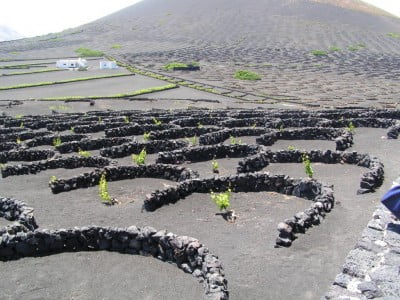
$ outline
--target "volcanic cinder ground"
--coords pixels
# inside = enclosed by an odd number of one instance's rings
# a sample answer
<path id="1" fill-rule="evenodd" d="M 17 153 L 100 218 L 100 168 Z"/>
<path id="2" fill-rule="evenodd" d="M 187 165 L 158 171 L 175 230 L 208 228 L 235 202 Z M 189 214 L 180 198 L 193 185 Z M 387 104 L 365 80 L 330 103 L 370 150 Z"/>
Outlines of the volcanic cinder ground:
<path id="1" fill-rule="evenodd" d="M 0 113 L 29 123 L 29 115 L 88 113 L 95 111 L 135 110 L 138 117 L 143 113 L 164 113 L 197 109 L 196 114 L 206 116 L 209 111 L 231 109 L 255 111 L 276 109 L 318 111 L 333 109 L 399 109 L 400 89 L 400 20 L 384 12 L 356 1 L 222 0 L 218 1 L 160 0 L 145 0 L 133 6 L 81 27 L 39 37 L 0 43 L 0 75 L 54 68 L 56 59 L 76 56 L 75 49 L 85 47 L 102 51 L 113 58 L 144 71 L 133 76 L 110 78 L 26 88 L 0 90 Z M 222 260 L 231 299 L 319 299 L 325 294 L 369 220 L 380 198 L 400 174 L 399 139 L 386 139 L 387 129 L 362 127 L 355 130 L 353 146 L 346 150 L 377 156 L 385 165 L 385 181 L 376 192 L 357 196 L 360 177 L 367 169 L 358 166 L 343 164 L 328 165 L 317 163 L 313 165 L 316 179 L 334 186 L 336 206 L 319 225 L 300 235 L 290 248 L 274 248 L 277 223 L 309 207 L 309 200 L 268 192 L 233 194 L 231 202 L 239 216 L 234 225 L 215 215 L 216 208 L 207 194 L 194 194 L 172 205 L 165 206 L 153 212 L 142 211 L 143 199 L 154 190 L 176 185 L 173 181 L 148 178 L 109 182 L 109 190 L 122 204 L 110 207 L 103 205 L 99 199 L 97 186 L 54 195 L 48 187 L 49 177 L 68 178 L 89 171 L 93 168 L 47 170 L 35 175 L 13 176 L 0 179 L 0 196 L 22 200 L 32 207 L 40 229 L 56 229 L 92 225 L 122 227 L 149 225 L 158 229 L 166 229 L 176 234 L 195 237 Z M 0 262 L 0 299 L 201 299 L 205 291 L 195 278 L 172 265 L 153 258 L 104 252 L 67 253 Z M 98 70 L 99 59 L 92 59 L 86 72 L 62 71 L 0 77 L 0 87 L 103 75 L 131 73 L 123 66 L 117 70 Z M 280 140 L 267 149 L 275 150 L 286 149 L 291 146 L 304 150 L 336 150 L 333 140 Z M 144 72 L 166 76 L 179 85 L 176 89 L 121 99 L 107 99 L 107 96 L 166 85 L 166 81 L 148 76 Z M 300 178 L 305 177 L 302 164 L 270 164 L 263 171 Z M 167 71 L 162 66 L 173 61 L 200 64 L 200 71 Z M 91 107 L 86 101 L 42 101 L 45 97 L 104 96 Z M 204 178 L 213 176 L 210 161 L 183 164 Z M 219 159 L 220 175 L 234 175 L 240 158 Z M 235 79 L 233 75 L 238 69 L 257 72 L 262 80 L 248 81 Z M 27 69 L 1 68 L 18 64 L 41 64 Z M 131 165 L 133 160 L 129 156 L 116 159 L 118 165 Z M 105 130 L 86 135 L 88 139 L 105 138 Z M 256 144 L 256 136 L 243 136 L 242 143 Z M 157 153 L 149 155 L 147 163 L 156 163 Z M 10 225 L 10 221 L 0 218 L 0 226 Z M 55 149 L 50 144 L 32 149 Z M 324 51 L 326 55 L 313 55 L 314 50 Z M 143 135 L 129 136 L 143 142 Z M 7 165 L 18 165 L 21 161 L 8 161 Z M 97 148 L 91 155 L 100 155 Z M 59 134 L 71 134 L 69 129 Z"/>

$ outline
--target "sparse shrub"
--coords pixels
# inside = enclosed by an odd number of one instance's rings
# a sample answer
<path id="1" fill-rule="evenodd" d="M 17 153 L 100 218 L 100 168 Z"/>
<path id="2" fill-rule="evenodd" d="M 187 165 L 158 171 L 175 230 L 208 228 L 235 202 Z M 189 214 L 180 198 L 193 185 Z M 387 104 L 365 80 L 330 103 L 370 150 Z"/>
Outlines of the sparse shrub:
<path id="1" fill-rule="evenodd" d="M 195 146 L 197 144 L 198 140 L 196 135 L 193 136 L 193 137 L 185 139 L 193 146 Z"/>
<path id="2" fill-rule="evenodd" d="M 17 144 L 21 144 L 21 140 L 20 137 L 17 137 L 16 142 Z"/>
<path id="3" fill-rule="evenodd" d="M 250 127 L 254 129 L 255 127 L 256 129 L 257 124 L 258 123 L 255 123 Z"/>
<path id="4" fill-rule="evenodd" d="M 130 122 L 129 118 L 130 117 L 126 116 L 124 118 L 124 123 L 129 124 Z"/>
<path id="5" fill-rule="evenodd" d="M 110 47 L 113 49 L 121 49 L 122 47 L 122 45 L 120 44 L 114 44 Z"/>
<path id="6" fill-rule="evenodd" d="M 346 128 L 347 131 L 351 133 L 354 133 L 355 129 L 355 127 L 353 123 L 353 122 L 350 121 L 350 122 Z"/>
<path id="7" fill-rule="evenodd" d="M 250 80 L 252 81 L 257 80 L 261 80 L 261 76 L 258 74 L 257 73 L 245 70 L 239 70 L 235 72 L 234 77 L 234 78 L 242 80 Z"/>
<path id="8" fill-rule="evenodd" d="M 109 204 L 113 204 L 112 199 L 109 194 L 108 189 L 108 184 L 106 178 L 106 174 L 104 173 L 102 173 L 99 183 L 99 195 L 103 203 Z"/>
<path id="9" fill-rule="evenodd" d="M 198 122 L 197 125 L 198 128 L 200 129 L 204 127 L 201 123 L 202 122 Z"/>
<path id="10" fill-rule="evenodd" d="M 56 180 L 57 182 L 57 177 L 53 175 L 53 176 L 50 177 L 49 184 L 51 184 L 55 182 Z"/>
<path id="11" fill-rule="evenodd" d="M 19 127 L 22 128 L 26 127 L 24 126 L 24 122 L 21 122 Z"/>
<path id="12" fill-rule="evenodd" d="M 211 161 L 213 173 L 219 173 L 219 165 L 217 161 L 215 159 L 215 158 Z"/>
<path id="13" fill-rule="evenodd" d="M 311 53 L 312 55 L 317 56 L 326 56 L 329 54 L 325 51 L 321 50 L 312 50 Z"/>
<path id="14" fill-rule="evenodd" d="M 230 207 L 231 189 L 229 188 L 228 190 L 222 193 L 214 193 L 212 190 L 210 194 L 211 199 L 217 206 L 220 211 L 225 211 Z"/>
<path id="15" fill-rule="evenodd" d="M 147 158 L 147 153 L 145 149 L 145 148 L 137 155 L 133 154 L 132 157 L 133 161 L 139 166 L 139 165 L 143 165 L 145 164 L 146 156 Z"/>
<path id="16" fill-rule="evenodd" d="M 288 150 L 291 151 L 293 151 L 297 149 L 295 147 L 290 145 L 289 147 L 288 145 Z"/>
<path id="17" fill-rule="evenodd" d="M 100 115 L 98 118 L 98 122 L 101 123 L 102 123 L 102 117 Z"/>
<path id="18" fill-rule="evenodd" d="M 302 156 L 302 161 L 305 168 L 305 172 L 309 178 L 313 178 L 314 171 L 313 170 L 311 164 L 311 162 L 307 154 L 304 153 Z"/>
<path id="19" fill-rule="evenodd" d="M 153 119 L 152 119 L 154 124 L 158 126 L 162 125 L 162 121 L 157 119 L 153 117 Z"/>
<path id="20" fill-rule="evenodd" d="M 70 130 L 73 134 L 74 132 L 74 127 L 72 126 L 71 125 Z"/>
<path id="21" fill-rule="evenodd" d="M 94 50 L 87 48 L 82 47 L 75 50 L 75 51 L 79 56 L 84 57 L 99 57 L 104 55 L 104 53 L 100 51 L 96 50 Z"/>
<path id="22" fill-rule="evenodd" d="M 236 138 L 232 136 L 230 136 L 230 144 L 233 145 L 241 145 L 242 143 L 242 141 L 241 140 Z"/>
<path id="23" fill-rule="evenodd" d="M 279 132 L 282 133 L 284 132 L 284 126 L 282 123 L 279 128 Z"/>
<path id="24" fill-rule="evenodd" d="M 53 139 L 53 146 L 56 147 L 61 145 L 62 141 L 61 142 L 61 137 L 59 136 Z"/>
<path id="25" fill-rule="evenodd" d="M 79 149 L 78 154 L 82 157 L 83 157 L 87 158 L 91 156 L 91 153 L 88 151 L 84 151 L 86 150 Z"/>
<path id="26" fill-rule="evenodd" d="M 145 133 L 147 132 L 145 132 L 143 135 L 143 140 L 145 141 L 149 141 L 150 139 L 150 132 Z"/>
<path id="27" fill-rule="evenodd" d="M 0 170 L 5 169 L 7 166 L 7 164 L 0 163 Z"/>
<path id="28" fill-rule="evenodd" d="M 21 114 L 17 114 L 16 116 L 15 114 L 15 119 L 18 119 L 16 120 L 21 119 L 23 118 L 23 115 Z"/>

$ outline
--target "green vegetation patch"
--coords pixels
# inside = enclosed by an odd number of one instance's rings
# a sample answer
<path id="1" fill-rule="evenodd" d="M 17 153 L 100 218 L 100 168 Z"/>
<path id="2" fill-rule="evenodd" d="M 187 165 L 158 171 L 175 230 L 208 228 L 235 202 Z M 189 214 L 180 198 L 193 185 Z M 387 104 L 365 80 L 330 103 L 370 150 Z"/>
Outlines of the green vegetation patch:
<path id="1" fill-rule="evenodd" d="M 46 68 L 47 66 L 42 63 L 33 63 L 31 64 L 24 64 L 8 65 L 0 66 L 0 69 L 30 69 L 32 67 L 41 67 Z"/>
<path id="2" fill-rule="evenodd" d="M 15 72 L 3 74 L 0 74 L 0 76 L 11 76 L 24 75 L 40 73 L 51 72 L 62 71 L 66 71 L 62 69 L 52 68 L 48 68 L 50 69 L 45 69 L 33 71 L 21 72 Z"/>
<path id="3" fill-rule="evenodd" d="M 95 76 L 91 77 L 87 77 L 71 79 L 60 81 L 47 82 L 43 82 L 27 84 L 23 84 L 12 86 L 0 87 L 0 91 L 3 90 L 16 89 L 34 87 L 52 85 L 57 84 L 61 84 L 77 82 L 84 81 L 100 79 L 118 77 L 128 76 L 132 76 L 132 74 L 112 74 L 114 75 Z"/>
<path id="4" fill-rule="evenodd" d="M 173 62 L 169 63 L 164 66 L 164 69 L 172 71 L 175 70 L 197 70 L 199 69 L 199 65 L 197 62 L 187 63 L 176 62 Z"/>
<path id="5" fill-rule="evenodd" d="M 357 51 L 361 49 L 366 48 L 366 44 L 362 43 L 360 43 L 358 44 L 349 46 L 348 49 L 350 51 Z"/>
<path id="6" fill-rule="evenodd" d="M 90 48 L 84 48 L 82 47 L 75 50 L 75 51 L 79 56 L 84 57 L 99 57 L 104 55 L 104 53 L 100 51 L 96 50 L 88 49 Z"/>
<path id="7" fill-rule="evenodd" d="M 121 49 L 122 47 L 122 45 L 120 44 L 113 44 L 111 47 L 111 49 Z"/>
<path id="8" fill-rule="evenodd" d="M 328 49 L 330 50 L 328 51 L 335 52 L 341 51 L 341 48 L 334 46 L 333 46 Z"/>
<path id="9" fill-rule="evenodd" d="M 257 73 L 245 70 L 239 70 L 235 72 L 234 78 L 242 80 L 261 80 L 261 76 L 258 74 Z"/>
<path id="10" fill-rule="evenodd" d="M 325 51 L 321 50 L 315 50 L 311 51 L 311 54 L 315 56 L 326 56 L 329 54 Z"/>
<path id="11" fill-rule="evenodd" d="M 138 90 L 130 93 L 125 93 L 117 94 L 109 96 L 73 96 L 59 97 L 55 97 L 39 99 L 39 100 L 50 101 L 57 101 L 88 100 L 109 99 L 127 98 L 150 93 L 162 91 L 172 89 L 180 87 L 179 86 L 175 84 L 169 84 L 167 85 Z"/>
<path id="12" fill-rule="evenodd" d="M 389 33 L 386 35 L 392 38 L 400 39 L 400 34 L 399 33 L 395 33 L 391 32 L 392 33 Z"/>

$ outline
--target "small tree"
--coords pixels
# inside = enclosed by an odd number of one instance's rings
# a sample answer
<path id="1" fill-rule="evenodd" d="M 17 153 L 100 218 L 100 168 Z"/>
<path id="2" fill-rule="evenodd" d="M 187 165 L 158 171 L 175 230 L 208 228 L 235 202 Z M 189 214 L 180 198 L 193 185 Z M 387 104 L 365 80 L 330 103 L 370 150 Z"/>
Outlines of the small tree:
<path id="1" fill-rule="evenodd" d="M 231 190 L 229 187 L 228 190 L 224 192 L 220 193 L 215 193 L 212 191 L 211 190 L 210 196 L 212 201 L 216 204 L 220 211 L 227 211 L 227 210 L 230 206 Z"/>
<path id="2" fill-rule="evenodd" d="M 80 149 L 79 148 L 78 153 L 81 157 L 87 158 L 91 156 L 91 153 L 89 151 L 85 151 L 85 150 Z"/>
<path id="3" fill-rule="evenodd" d="M 162 123 L 162 121 L 155 118 L 152 119 L 155 125 L 160 126 Z"/>
<path id="4" fill-rule="evenodd" d="M 139 166 L 139 165 L 143 165 L 145 164 L 146 156 L 147 158 L 147 153 L 145 148 L 143 148 L 141 152 L 137 155 L 133 154 L 132 157 L 133 161 Z"/>
<path id="5" fill-rule="evenodd" d="M 146 134 L 146 131 L 143 135 L 143 140 L 146 141 L 150 140 L 150 132 L 147 132 Z"/>
<path id="6" fill-rule="evenodd" d="M 355 129 L 355 127 L 352 121 L 351 120 L 346 129 L 346 130 L 351 133 L 354 133 Z"/>
<path id="7" fill-rule="evenodd" d="M 186 138 L 186 140 L 192 145 L 190 146 L 195 146 L 197 144 L 198 140 L 196 135 L 194 135 L 194 136 L 190 138 Z"/>
<path id="8" fill-rule="evenodd" d="M 56 147 L 61 145 L 62 141 L 61 142 L 61 137 L 59 136 L 53 139 L 53 146 Z"/>
<path id="9" fill-rule="evenodd" d="M 57 177 L 53 175 L 53 176 L 50 177 L 49 184 L 51 184 L 55 182 L 56 180 L 57 182 Z"/>
<path id="10" fill-rule="evenodd" d="M 232 136 L 230 136 L 230 144 L 233 145 L 241 145 L 242 143 L 242 141 L 241 140 L 236 138 Z"/>
<path id="11" fill-rule="evenodd" d="M 311 164 L 311 162 L 307 154 L 305 152 L 302 156 L 302 161 L 305 168 L 305 172 L 309 178 L 313 178 L 314 171 L 313 170 Z"/>
<path id="12" fill-rule="evenodd" d="M 99 183 L 99 195 L 102 200 L 103 203 L 109 204 L 113 204 L 112 198 L 110 196 L 108 192 L 108 184 L 106 178 L 106 174 L 104 173 L 102 173 Z"/>
<path id="13" fill-rule="evenodd" d="M 213 173 L 219 173 L 219 165 L 217 161 L 215 159 L 215 158 L 211 161 Z"/>

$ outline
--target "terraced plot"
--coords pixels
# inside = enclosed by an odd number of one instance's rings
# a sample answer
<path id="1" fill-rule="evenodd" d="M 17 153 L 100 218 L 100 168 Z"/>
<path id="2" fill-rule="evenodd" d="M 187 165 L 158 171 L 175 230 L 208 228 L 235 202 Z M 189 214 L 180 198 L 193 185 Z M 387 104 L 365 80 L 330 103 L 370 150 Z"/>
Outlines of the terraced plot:
<path id="1" fill-rule="evenodd" d="M 168 111 L 90 111 L 86 113 L 68 113 L 17 117 L 0 117 L 2 178 L 0 185 L 2 196 L 24 200 L 28 205 L 2 197 L 0 211 L 4 218 L 20 222 L 4 229 L 0 251 L 2 269 L 8 271 L 1 273 L 2 290 L 16 297 L 23 297 L 26 289 L 47 286 L 44 290 L 35 291 L 35 295 L 85 295 L 89 297 L 106 293 L 104 266 L 99 261 L 115 262 L 110 274 L 140 272 L 141 280 L 132 275 L 120 277 L 117 296 L 132 295 L 168 299 L 206 296 L 211 299 L 272 298 L 299 299 L 316 298 L 325 293 L 353 245 L 348 240 L 355 240 L 369 219 L 380 196 L 397 174 L 396 153 L 390 150 L 398 146 L 400 112 L 395 110 L 337 110 L 312 112 L 292 110 L 190 110 Z M 231 206 L 238 216 L 234 223 L 226 222 L 210 199 L 209 191 L 222 192 L 232 188 Z M 88 270 L 98 276 L 89 283 L 82 277 L 70 277 L 76 267 L 74 260 L 88 263 Z M 99 181 L 103 173 L 108 182 L 108 193 L 120 204 L 104 205 L 99 195 Z M 37 262 L 45 262 L 47 267 L 39 269 L 38 273 L 51 272 L 51 278 L 40 276 L 23 284 L 24 290 L 15 286 L 15 280 L 23 280 L 36 269 Z M 205 290 L 190 277 L 175 268 L 161 266 L 152 257 L 171 263 L 205 283 Z M 131 159 L 131 154 L 137 154 L 144 148 L 149 155 L 145 165 L 135 166 Z M 314 170 L 313 179 L 307 178 L 301 158 L 305 152 L 310 159 Z M 105 252 L 75 253 L 83 250 L 105 250 L 149 256 L 140 258 Z M 59 274 L 60 260 L 71 261 L 67 270 Z M 164 285 L 169 275 L 178 278 L 180 288 L 174 289 L 178 282 Z M 197 238 L 220 258 L 207 254 Z M 86 158 L 78 155 L 79 150 L 91 151 L 92 155 Z M 178 237 L 147 226 L 174 231 Z M 218 162 L 218 174 L 213 173 L 212 160 Z M 45 244 L 31 243 L 33 235 Z M 54 140 L 59 137 L 62 143 L 54 146 Z M 356 127 L 355 131 L 349 126 L 350 122 Z M 5 275 L 12 270 L 14 276 Z"/>

